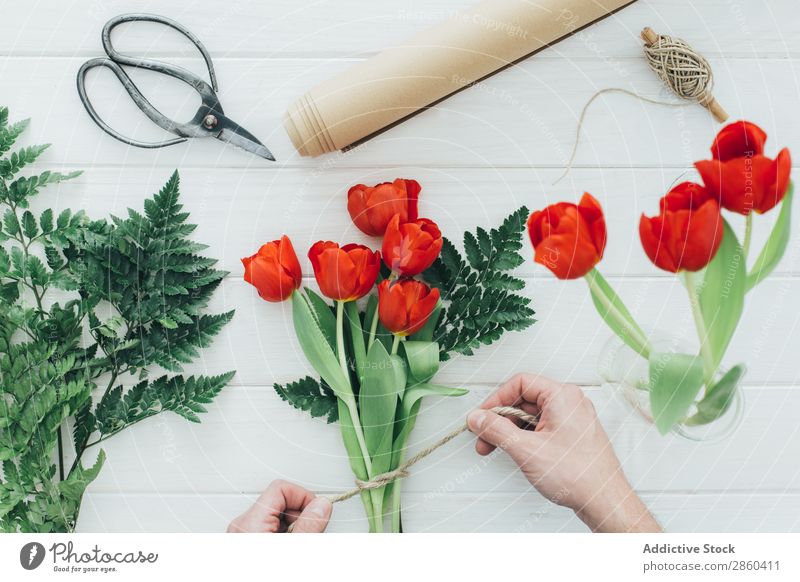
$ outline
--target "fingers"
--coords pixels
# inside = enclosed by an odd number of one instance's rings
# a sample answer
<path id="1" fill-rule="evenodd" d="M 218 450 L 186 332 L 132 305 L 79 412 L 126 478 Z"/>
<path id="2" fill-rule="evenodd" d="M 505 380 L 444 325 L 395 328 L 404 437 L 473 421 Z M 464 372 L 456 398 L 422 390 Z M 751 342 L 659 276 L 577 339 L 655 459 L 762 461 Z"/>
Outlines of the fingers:
<path id="1" fill-rule="evenodd" d="M 257 501 L 256 505 L 260 507 L 265 511 L 279 516 L 287 511 L 296 510 L 301 510 L 314 500 L 315 494 L 299 485 L 282 480 L 274 480 L 267 488 Z"/>
<path id="2" fill-rule="evenodd" d="M 330 500 L 324 497 L 316 497 L 304 508 L 294 523 L 292 533 L 320 533 L 324 532 L 328 524 L 332 510 L 332 505 Z"/>
<path id="3" fill-rule="evenodd" d="M 283 520 L 292 521 L 292 517 L 296 517 L 314 501 L 316 497 L 313 493 L 298 485 L 281 480 L 277 480 L 272 482 L 260 496 L 250 509 L 233 521 L 228 528 L 228 532 L 250 532 L 275 533 L 284 530 Z"/>
<path id="4" fill-rule="evenodd" d="M 481 409 L 489 409 L 499 406 L 515 406 L 532 415 L 540 415 L 544 404 L 562 385 L 545 377 L 532 374 L 516 374 L 485 400 L 481 405 Z M 496 446 L 480 438 L 476 441 L 476 451 L 481 455 L 487 455 L 494 451 Z M 513 421 L 519 425 L 521 421 Z"/>
<path id="5" fill-rule="evenodd" d="M 522 403 L 526 402 L 537 405 L 539 409 L 543 408 L 545 403 L 565 385 L 539 375 L 529 374 L 517 374 L 507 381 L 482 404 L 481 408 L 487 409 L 499 406 L 518 406 Z"/>
<path id="6" fill-rule="evenodd" d="M 508 453 L 516 460 L 521 458 L 520 450 L 523 437 L 534 434 L 520 429 L 513 421 L 490 411 L 477 410 L 468 415 L 467 423 L 470 430 L 479 437 L 478 452 L 488 449 L 487 454 L 497 446 Z"/>

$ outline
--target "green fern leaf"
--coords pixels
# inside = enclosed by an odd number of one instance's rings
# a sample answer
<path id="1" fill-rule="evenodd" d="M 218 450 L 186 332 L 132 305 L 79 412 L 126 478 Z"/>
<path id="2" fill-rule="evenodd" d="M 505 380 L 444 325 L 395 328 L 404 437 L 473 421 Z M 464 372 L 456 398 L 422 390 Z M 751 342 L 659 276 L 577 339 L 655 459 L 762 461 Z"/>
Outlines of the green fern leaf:
<path id="1" fill-rule="evenodd" d="M 51 144 L 45 144 L 26 147 L 14 152 L 6 159 L 0 160 L 0 178 L 8 179 L 12 177 L 27 165 L 33 163 Z"/>
<path id="2" fill-rule="evenodd" d="M 521 265 L 525 261 L 519 252 L 528 212 L 527 208 L 521 207 L 504 220 L 500 226 L 489 231 L 478 227 L 474 233 L 466 232 L 464 238 L 465 260 L 451 242 L 445 238 L 441 255 L 422 276 L 428 283 L 439 288 L 446 305 L 433 337 L 439 342 L 442 361 L 448 359 L 451 353 L 470 355 L 481 345 L 490 345 L 508 331 L 521 331 L 534 323 L 534 312 L 530 306 L 530 299 L 516 293 L 524 288 L 524 281 L 509 272 Z"/>
<path id="3" fill-rule="evenodd" d="M 274 388 L 282 400 L 287 402 L 297 409 L 309 412 L 312 417 L 325 417 L 328 424 L 338 420 L 338 402 L 333 390 L 322 381 L 317 380 L 309 376 L 284 384 L 275 383 Z"/>

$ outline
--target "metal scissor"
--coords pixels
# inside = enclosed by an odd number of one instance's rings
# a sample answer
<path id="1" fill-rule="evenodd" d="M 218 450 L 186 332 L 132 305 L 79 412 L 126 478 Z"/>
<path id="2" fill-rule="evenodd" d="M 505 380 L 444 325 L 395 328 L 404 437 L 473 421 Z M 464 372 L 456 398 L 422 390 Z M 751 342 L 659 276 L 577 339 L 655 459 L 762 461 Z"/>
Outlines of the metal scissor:
<path id="1" fill-rule="evenodd" d="M 107 133 L 123 143 L 142 148 L 158 148 L 185 142 L 189 138 L 214 137 L 272 161 L 276 160 L 267 147 L 251 134 L 224 115 L 223 110 L 216 93 L 218 89 L 213 65 L 207 50 L 196 36 L 173 20 L 158 15 L 146 14 L 125 14 L 109 19 L 102 31 L 102 41 L 107 57 L 91 59 L 82 65 L 77 76 L 77 89 L 84 107 L 97 125 Z M 136 58 L 119 53 L 111 44 L 111 30 L 119 24 L 143 21 L 159 23 L 170 27 L 187 37 L 200 52 L 208 69 L 211 85 L 193 73 L 179 66 L 144 58 Z M 106 67 L 114 73 L 140 110 L 158 126 L 178 136 L 161 142 L 143 142 L 125 137 L 113 129 L 97 114 L 86 93 L 85 78 L 87 71 L 96 67 Z M 188 123 L 178 123 L 159 112 L 138 89 L 121 65 L 145 69 L 173 77 L 193 87 L 201 97 L 202 103 L 194 117 Z"/>

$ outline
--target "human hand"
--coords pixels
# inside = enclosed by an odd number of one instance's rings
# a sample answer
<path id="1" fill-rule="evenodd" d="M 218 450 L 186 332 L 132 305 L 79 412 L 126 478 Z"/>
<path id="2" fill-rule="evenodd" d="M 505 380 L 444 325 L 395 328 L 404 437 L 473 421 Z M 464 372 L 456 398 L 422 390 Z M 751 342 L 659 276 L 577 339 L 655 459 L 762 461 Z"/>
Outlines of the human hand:
<path id="1" fill-rule="evenodd" d="M 251 508 L 231 522 L 227 529 L 227 533 L 284 533 L 292 524 L 292 533 L 321 533 L 325 531 L 332 511 L 332 504 L 327 498 L 318 496 L 298 485 L 277 479 L 268 486 Z"/>
<path id="2" fill-rule="evenodd" d="M 475 448 L 480 455 L 487 455 L 498 447 L 509 454 L 532 485 L 544 496 L 554 502 L 572 509 L 594 531 L 602 532 L 621 531 L 661 531 L 660 527 L 627 481 L 619 461 L 590 401 L 578 386 L 560 383 L 535 375 L 520 373 L 504 384 L 468 417 L 468 427 L 479 437 Z M 499 406 L 515 406 L 540 418 L 535 431 L 520 428 L 519 423 L 486 410 Z"/>

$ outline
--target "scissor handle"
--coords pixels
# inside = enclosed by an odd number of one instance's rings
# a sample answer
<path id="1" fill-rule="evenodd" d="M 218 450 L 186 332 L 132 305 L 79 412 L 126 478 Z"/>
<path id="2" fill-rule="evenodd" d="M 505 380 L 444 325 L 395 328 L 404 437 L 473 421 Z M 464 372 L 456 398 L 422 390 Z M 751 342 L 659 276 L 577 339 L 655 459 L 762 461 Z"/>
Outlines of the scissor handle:
<path id="1" fill-rule="evenodd" d="M 85 76 L 90 69 L 98 67 L 105 67 L 111 70 L 115 74 L 138 107 L 153 121 L 166 130 L 175 123 L 159 112 L 136 87 L 130 78 L 115 61 L 105 58 L 96 58 L 88 61 L 82 65 L 78 72 L 77 79 L 77 89 L 82 102 L 88 113 L 95 123 L 104 131 L 121 142 L 138 147 L 152 149 L 173 145 L 187 141 L 187 137 L 179 137 L 159 142 L 144 142 L 124 136 L 108 125 L 97 113 L 87 95 L 85 84 Z"/>
<path id="2" fill-rule="evenodd" d="M 168 74 L 193 85 L 198 80 L 203 81 L 190 72 L 180 67 L 154 60 L 134 57 L 120 53 L 113 46 L 111 39 L 111 31 L 117 26 L 124 23 L 145 21 L 162 24 L 175 30 L 188 39 L 199 51 L 205 62 L 209 75 L 213 92 L 218 91 L 216 76 L 210 55 L 199 38 L 179 23 L 171 19 L 159 15 L 142 13 L 131 13 L 117 16 L 109 20 L 104 26 L 102 33 L 102 40 L 103 46 L 109 58 L 121 64 L 142 68 L 150 69 Z"/>
<path id="3" fill-rule="evenodd" d="M 204 119 L 211 114 L 215 119 L 222 116 L 223 111 L 216 94 L 217 81 L 209 53 L 196 36 L 173 20 L 158 15 L 144 14 L 125 14 L 113 18 L 107 22 L 102 31 L 102 42 L 108 57 L 91 59 L 82 65 L 77 74 L 77 89 L 83 104 L 93 121 L 108 134 L 121 142 L 138 147 L 147 148 L 160 148 L 184 142 L 187 137 L 207 137 L 213 134 L 213 126 L 204 125 Z M 208 69 L 211 85 L 193 73 L 181 67 L 152 59 L 138 58 L 122 54 L 115 49 L 111 41 L 111 31 L 121 23 L 147 21 L 166 25 L 181 33 L 193 43 L 202 55 Z M 160 127 L 181 137 L 158 142 L 144 142 L 123 136 L 107 124 L 97 113 L 88 97 L 85 85 L 85 76 L 89 70 L 98 67 L 106 67 L 114 73 L 139 109 L 152 121 Z M 180 123 L 168 118 L 155 108 L 136 86 L 128 74 L 120 65 L 124 65 L 141 68 L 168 75 L 189 85 L 201 95 L 202 105 L 189 123 Z"/>

